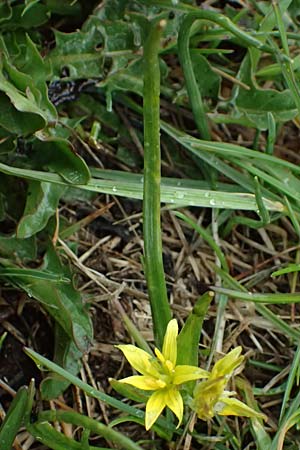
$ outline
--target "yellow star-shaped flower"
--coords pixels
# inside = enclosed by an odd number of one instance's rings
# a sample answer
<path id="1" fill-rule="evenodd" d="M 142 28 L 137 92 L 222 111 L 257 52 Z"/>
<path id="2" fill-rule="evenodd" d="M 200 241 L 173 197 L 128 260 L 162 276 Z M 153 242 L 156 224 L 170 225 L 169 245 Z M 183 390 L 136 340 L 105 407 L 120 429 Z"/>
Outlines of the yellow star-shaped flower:
<path id="1" fill-rule="evenodd" d="M 164 339 L 162 352 L 155 347 L 155 352 L 156 358 L 150 354 L 132 345 L 120 345 L 116 346 L 121 350 L 132 367 L 141 374 L 128 377 L 119 381 L 130 384 L 140 389 L 145 390 L 154 391 L 147 402 L 146 407 L 145 424 L 146 430 L 150 429 L 166 406 L 170 408 L 177 417 L 180 425 L 183 415 L 183 402 L 181 394 L 179 390 L 179 386 L 189 381 L 204 378 L 208 378 L 209 372 L 194 366 L 184 365 L 176 365 L 177 357 L 177 346 L 178 326 L 177 321 L 174 319 L 169 322 Z"/>
<path id="2" fill-rule="evenodd" d="M 190 407 L 195 411 L 200 419 L 205 420 L 209 420 L 215 415 L 230 415 L 261 418 L 266 419 L 266 416 L 256 411 L 237 399 L 230 397 L 236 393 L 224 390 L 235 369 L 240 366 L 244 358 L 241 354 L 242 348 L 238 347 L 231 351 L 217 362 L 214 366 L 207 380 L 201 382 L 195 387 L 193 400 Z"/>

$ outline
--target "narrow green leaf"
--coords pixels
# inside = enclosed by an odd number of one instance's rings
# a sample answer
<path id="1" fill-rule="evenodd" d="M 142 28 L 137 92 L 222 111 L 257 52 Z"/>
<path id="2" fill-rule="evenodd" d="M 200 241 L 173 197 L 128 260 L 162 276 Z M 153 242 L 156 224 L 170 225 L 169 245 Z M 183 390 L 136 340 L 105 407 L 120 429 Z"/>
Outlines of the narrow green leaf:
<path id="1" fill-rule="evenodd" d="M 271 293 L 263 294 L 249 292 L 245 292 L 237 291 L 220 287 L 210 287 L 213 291 L 225 294 L 229 297 L 247 301 L 251 301 L 255 303 L 278 304 L 285 304 L 300 303 L 300 293 L 279 293 L 275 294 Z"/>
<path id="2" fill-rule="evenodd" d="M 198 298 L 181 331 L 177 339 L 177 345 L 178 351 L 177 364 L 182 365 L 189 365 L 198 366 L 199 360 L 198 356 L 199 352 L 199 346 L 200 338 L 203 322 L 209 306 L 214 296 L 213 291 L 209 291 Z"/>
<path id="3" fill-rule="evenodd" d="M 201 15 L 197 16 L 190 14 L 185 17 L 180 28 L 178 38 L 178 51 L 181 65 L 183 69 L 186 85 L 193 113 L 194 119 L 201 137 L 206 140 L 210 140 L 210 132 L 201 94 L 197 84 L 189 48 L 189 42 L 191 29 L 193 24 L 198 18 L 202 18 Z"/>
<path id="4" fill-rule="evenodd" d="M 254 178 L 255 190 L 255 196 L 258 208 L 258 212 L 261 219 L 261 224 L 264 225 L 270 223 L 270 218 L 268 210 L 266 208 L 262 197 L 260 185 L 257 177 Z"/>
<path id="5" fill-rule="evenodd" d="M 284 201 L 286 205 L 287 209 L 287 213 L 290 219 L 295 231 L 297 235 L 299 240 L 300 240 L 300 226 L 299 221 L 295 212 L 290 202 L 287 197 L 284 197 Z"/>
<path id="6" fill-rule="evenodd" d="M 192 206 L 213 207 L 225 209 L 257 210 L 257 205 L 254 194 L 250 194 L 247 192 L 240 192 L 241 188 L 237 193 L 225 191 L 222 192 L 205 189 L 197 189 L 190 187 L 187 181 L 188 187 L 182 187 L 178 187 L 178 181 L 164 179 L 164 183 L 161 187 L 161 202 L 182 206 L 187 205 Z M 140 182 L 120 181 L 119 172 L 115 180 L 106 180 L 92 179 L 85 185 L 77 185 L 76 187 L 87 191 L 104 193 L 139 199 L 143 199 L 143 190 L 142 177 L 140 176 Z M 52 173 L 18 168 L 10 166 L 0 163 L 0 171 L 7 174 L 33 180 L 45 181 L 70 186 L 58 175 Z M 237 171 L 234 171 L 234 176 L 230 176 L 230 169 L 225 163 L 223 164 L 218 160 L 217 164 L 220 171 L 224 170 L 228 176 L 240 182 L 242 186 L 252 189 L 250 182 Z M 264 197 L 263 200 L 267 209 L 275 211 L 284 211 L 284 205 L 278 201 Z M 215 157 L 206 159 L 209 163 L 214 164 Z M 180 181 L 184 186 L 186 181 Z M 264 196 L 266 191 L 264 188 L 263 194 Z M 196 183 L 193 179 L 192 184 Z M 191 150 L 190 146 L 186 147 Z"/>
<path id="7" fill-rule="evenodd" d="M 262 420 L 255 418 L 250 418 L 251 424 L 251 431 L 254 438 L 257 446 L 257 450 L 265 450 L 270 448 L 271 444 L 271 437 L 267 432 L 264 425 Z M 253 394 L 252 387 L 246 380 L 236 377 L 236 383 L 239 389 L 243 392 L 246 402 L 246 404 L 256 411 L 259 411 L 258 406 Z"/>
<path id="8" fill-rule="evenodd" d="M 267 138 L 266 153 L 272 155 L 274 151 L 274 146 L 276 139 L 276 122 L 274 116 L 271 112 L 268 112 L 268 116 L 267 114 L 268 120 L 268 133 Z"/>
<path id="9" fill-rule="evenodd" d="M 44 271 L 36 269 L 29 269 L 14 267 L 8 267 L 4 268 L 0 268 L 0 276 L 2 277 L 15 278 L 19 278 L 17 277 L 35 280 L 45 280 L 50 282 L 63 283 L 70 283 L 71 279 L 63 276 L 63 275 L 56 273 L 52 273 L 49 271 Z M 0 258 L 0 263 L 5 265 L 5 261 Z"/>
<path id="10" fill-rule="evenodd" d="M 279 425 L 276 433 L 271 445 L 270 450 L 282 450 L 284 442 L 285 436 L 288 430 L 297 423 L 299 423 L 300 417 L 300 392 L 298 392 L 295 398 L 291 402 L 286 412 Z"/>
<path id="11" fill-rule="evenodd" d="M 297 386 L 299 385 L 298 380 L 299 373 L 300 355 L 300 346 L 298 345 L 297 349 L 294 355 L 291 367 L 289 371 L 289 373 L 287 383 L 282 402 L 280 414 L 279 423 L 281 423 L 285 412 L 291 399 L 291 394 L 292 390 L 295 385 Z"/>
<path id="12" fill-rule="evenodd" d="M 296 272 L 300 271 L 300 264 L 289 264 L 288 266 L 280 269 L 273 272 L 272 272 L 271 276 L 273 277 L 280 276 L 284 274 Z"/>
<path id="13" fill-rule="evenodd" d="M 293 341 L 298 342 L 300 338 L 300 332 L 289 325 L 276 314 L 274 313 L 264 305 L 259 303 L 255 303 L 255 308 L 259 314 L 260 314 L 266 319 L 277 329 L 286 336 Z M 214 269 L 221 277 L 225 285 L 231 288 L 247 293 L 247 289 L 236 280 L 228 273 L 223 270 L 214 264 Z"/>
<path id="14" fill-rule="evenodd" d="M 294 101 L 298 109 L 298 114 L 300 111 L 300 92 L 291 61 L 284 61 L 280 60 L 282 68 L 282 72 L 286 82 L 293 96 Z M 277 24 L 280 35 L 283 48 L 283 53 L 289 57 L 289 46 L 287 37 L 285 29 L 285 25 L 282 16 L 282 11 L 280 5 L 277 0 L 273 0 L 272 5 L 275 13 L 276 19 Z M 281 52 L 279 55 L 281 56 Z"/>
<path id="15" fill-rule="evenodd" d="M 121 448 L 125 450 L 143 450 L 139 445 L 135 443 L 124 434 L 114 430 L 110 427 L 101 423 L 101 422 L 75 412 L 59 411 L 44 411 L 39 414 L 38 419 L 41 423 L 46 423 L 43 421 L 61 421 L 72 424 L 75 426 L 80 426 L 84 428 L 84 429 L 88 429 L 95 434 L 102 436 L 107 440 L 112 442 L 117 445 Z"/>
<path id="16" fill-rule="evenodd" d="M 18 391 L 12 402 L 3 422 L 0 429 L 0 448 L 4 450 L 9 449 L 13 446 L 13 443 L 17 433 L 22 425 L 24 414 L 26 410 L 28 395 L 28 391 L 27 387 L 21 387 Z"/>
<path id="17" fill-rule="evenodd" d="M 47 422 L 40 423 L 28 424 L 27 429 L 30 434 L 39 442 L 47 446 L 53 450 L 82 450 L 82 444 L 74 440 L 59 432 Z M 98 448 L 93 446 L 89 446 L 89 450 L 95 450 Z"/>
<path id="18" fill-rule="evenodd" d="M 263 33 L 259 38 L 263 43 L 267 40 L 276 23 L 276 18 L 272 4 L 270 4 L 265 14 L 262 15 L 258 30 L 259 32 Z M 256 48 L 251 48 L 251 56 L 253 68 L 254 72 L 255 71 L 261 55 L 261 52 Z M 286 12 L 293 0 L 281 0 L 281 9 L 283 15 Z"/>

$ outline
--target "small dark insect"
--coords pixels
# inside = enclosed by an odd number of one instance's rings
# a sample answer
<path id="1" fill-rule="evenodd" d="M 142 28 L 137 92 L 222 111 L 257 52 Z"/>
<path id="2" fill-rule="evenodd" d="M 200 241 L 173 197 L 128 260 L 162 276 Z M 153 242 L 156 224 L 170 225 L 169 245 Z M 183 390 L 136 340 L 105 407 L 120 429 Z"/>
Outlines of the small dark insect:
<path id="1" fill-rule="evenodd" d="M 81 92 L 88 90 L 89 87 L 94 86 L 98 81 L 90 79 L 88 80 L 72 80 L 66 81 L 58 80 L 51 83 L 48 87 L 48 95 L 51 102 L 56 106 L 57 106 L 63 103 L 70 102 L 76 100 L 79 96 Z"/>
<path id="2" fill-rule="evenodd" d="M 30 416 L 30 423 L 33 424 L 38 420 L 38 414 L 36 412 L 32 412 Z"/>

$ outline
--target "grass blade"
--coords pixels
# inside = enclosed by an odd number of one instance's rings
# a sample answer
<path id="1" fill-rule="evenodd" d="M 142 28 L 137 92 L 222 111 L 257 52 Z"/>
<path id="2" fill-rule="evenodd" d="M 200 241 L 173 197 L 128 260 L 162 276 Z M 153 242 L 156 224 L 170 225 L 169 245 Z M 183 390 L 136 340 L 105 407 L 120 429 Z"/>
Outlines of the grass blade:
<path id="1" fill-rule="evenodd" d="M 220 287 L 210 287 L 213 291 L 225 294 L 229 297 L 241 300 L 250 301 L 255 303 L 276 304 L 285 304 L 300 303 L 300 293 L 281 293 L 275 294 L 267 293 L 265 294 L 237 291 Z"/>
<path id="2" fill-rule="evenodd" d="M 27 387 L 21 387 L 18 391 L 16 395 L 11 404 L 7 414 L 1 426 L 0 431 L 0 448 L 4 450 L 5 449 L 11 449 L 12 446 L 17 433 L 22 423 L 24 415 L 26 411 L 28 395 L 28 391 Z"/>
<path id="3" fill-rule="evenodd" d="M 285 411 L 290 400 L 290 398 L 291 392 L 295 382 L 295 380 L 298 376 L 300 360 L 300 347 L 298 344 L 298 347 L 294 355 L 293 361 L 290 369 L 286 387 L 281 407 L 279 422 L 280 423 L 281 423 Z"/>
<path id="4" fill-rule="evenodd" d="M 206 185 L 195 180 L 181 180 L 170 178 L 164 178 L 161 188 L 160 202 L 183 206 L 215 207 L 224 209 L 257 210 L 257 206 L 255 195 L 248 192 L 240 192 L 239 186 L 235 186 L 238 192 L 231 192 L 235 185 L 226 184 L 220 184 L 224 189 L 227 185 L 229 190 L 219 191 L 212 191 L 205 187 Z M 77 188 L 89 191 L 126 197 L 134 199 L 143 199 L 143 185 L 141 175 L 128 174 L 123 176 L 122 172 L 116 171 L 115 175 L 112 170 L 109 175 L 110 179 L 104 179 L 94 178 L 84 185 L 76 185 Z M 17 168 L 0 163 L 0 171 L 9 175 L 16 176 L 27 179 L 42 180 L 69 186 L 59 175 L 53 173 Z M 223 170 L 231 178 L 235 180 L 251 192 L 253 186 L 243 178 L 239 172 L 229 167 L 227 172 L 227 165 L 223 163 L 219 170 Z M 281 202 L 271 198 L 266 198 L 266 189 L 262 190 L 265 196 L 263 200 L 267 209 L 273 211 L 284 211 L 285 207 Z M 215 159 L 207 158 L 210 164 L 214 164 Z M 204 189 L 199 189 L 195 187 L 199 184 Z M 232 177 L 229 175 L 232 171 L 235 173 Z"/>
<path id="5" fill-rule="evenodd" d="M 259 303 L 255 303 L 255 308 L 259 314 L 269 321 L 271 324 L 283 334 L 289 337 L 289 339 L 298 343 L 300 338 L 300 332 L 295 329 L 291 327 L 276 314 L 269 310 L 265 305 Z M 214 269 L 222 278 L 225 284 L 232 289 L 234 289 L 247 293 L 247 289 L 231 276 L 231 275 L 220 268 L 214 264 Z"/>
<path id="6" fill-rule="evenodd" d="M 180 61 L 183 71 L 188 94 L 192 109 L 195 122 L 201 137 L 206 140 L 210 140 L 210 133 L 207 118 L 205 112 L 201 94 L 198 88 L 193 68 L 189 47 L 190 32 L 193 24 L 196 20 L 194 16 L 189 14 L 185 18 L 182 23 L 179 31 L 178 40 L 178 52 Z"/>
<path id="7" fill-rule="evenodd" d="M 80 426 L 84 429 L 88 429 L 93 433 L 101 436 L 117 445 L 121 448 L 125 450 L 142 450 L 142 448 L 137 444 L 123 434 L 114 430 L 110 427 L 105 425 L 100 422 L 78 413 L 74 411 L 56 411 L 45 411 L 40 413 L 38 417 L 38 422 L 51 421 L 55 421 L 69 423 L 76 426 L 76 427 Z"/>

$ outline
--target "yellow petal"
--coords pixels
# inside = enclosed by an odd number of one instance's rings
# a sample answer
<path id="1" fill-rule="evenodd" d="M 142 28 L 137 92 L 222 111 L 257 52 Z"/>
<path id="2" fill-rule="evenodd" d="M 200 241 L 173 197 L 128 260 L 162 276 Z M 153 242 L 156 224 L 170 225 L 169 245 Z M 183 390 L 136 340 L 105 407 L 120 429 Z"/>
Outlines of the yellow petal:
<path id="1" fill-rule="evenodd" d="M 241 345 L 232 350 L 226 355 L 218 361 L 215 364 L 212 370 L 211 374 L 212 378 L 226 377 L 227 378 L 232 375 L 233 371 L 241 364 L 244 358 L 243 356 L 240 356 L 242 349 Z"/>
<path id="2" fill-rule="evenodd" d="M 174 366 L 176 365 L 177 355 L 177 343 L 178 329 L 178 325 L 176 319 L 172 319 L 168 324 L 166 332 L 164 339 L 162 353 L 165 359 L 171 361 Z"/>
<path id="3" fill-rule="evenodd" d="M 116 347 L 120 349 L 124 354 L 124 355 L 132 367 L 140 373 L 144 375 L 151 375 L 155 377 L 159 378 L 159 374 L 155 367 L 153 363 L 154 358 L 148 353 L 143 350 L 138 348 L 133 345 L 117 345 Z"/>
<path id="4" fill-rule="evenodd" d="M 137 376 L 132 376 L 119 380 L 119 382 L 126 383 L 134 386 L 140 389 L 145 390 L 155 390 L 164 388 L 167 384 L 162 380 L 158 379 L 148 376 L 143 376 L 135 375 Z"/>
<path id="5" fill-rule="evenodd" d="M 149 430 L 155 422 L 159 416 L 166 405 L 165 392 L 165 390 L 161 390 L 154 392 L 149 399 L 146 405 L 145 426 L 146 430 Z"/>
<path id="6" fill-rule="evenodd" d="M 235 398 L 221 397 L 215 407 L 216 414 L 223 415 L 232 415 L 237 416 L 252 417 L 261 418 L 267 421 L 267 416 L 254 410 L 242 402 Z"/>
<path id="7" fill-rule="evenodd" d="M 164 365 L 166 361 L 163 355 L 157 347 L 156 349 L 155 347 L 154 352 L 157 358 L 160 362 L 163 366 Z"/>
<path id="8" fill-rule="evenodd" d="M 210 374 L 210 373 L 202 369 L 195 366 L 184 365 L 180 365 L 175 367 L 173 382 L 173 384 L 178 385 L 193 380 L 195 380 L 203 378 L 208 378 Z"/>
<path id="9" fill-rule="evenodd" d="M 178 424 L 176 428 L 178 428 L 180 425 L 182 421 L 183 413 L 183 402 L 182 397 L 179 391 L 175 388 L 171 389 L 168 389 L 168 390 L 166 394 L 166 404 L 174 413 L 178 419 Z"/>

